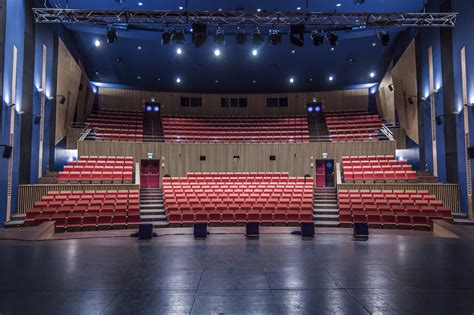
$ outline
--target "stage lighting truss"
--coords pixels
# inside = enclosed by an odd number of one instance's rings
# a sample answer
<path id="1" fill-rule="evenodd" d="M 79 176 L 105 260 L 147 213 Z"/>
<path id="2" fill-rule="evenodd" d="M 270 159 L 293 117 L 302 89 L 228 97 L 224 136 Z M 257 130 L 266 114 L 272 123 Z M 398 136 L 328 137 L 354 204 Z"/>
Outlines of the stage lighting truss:
<path id="1" fill-rule="evenodd" d="M 277 25 L 287 27 L 293 24 L 303 24 L 309 27 L 324 30 L 336 30 L 399 27 L 454 27 L 458 14 L 453 12 L 445 13 L 348 13 L 332 12 L 328 13 L 314 12 L 274 12 L 266 11 L 256 12 L 234 11 L 219 11 L 213 12 L 189 11 L 183 10 L 173 11 L 93 10 L 46 8 L 33 8 L 36 23 L 62 23 L 108 25 L 118 24 L 131 25 L 151 25 L 163 27 L 190 25 L 194 23 L 200 23 L 215 26 L 223 26 L 228 25 L 238 27 L 257 27 L 271 29 Z"/>

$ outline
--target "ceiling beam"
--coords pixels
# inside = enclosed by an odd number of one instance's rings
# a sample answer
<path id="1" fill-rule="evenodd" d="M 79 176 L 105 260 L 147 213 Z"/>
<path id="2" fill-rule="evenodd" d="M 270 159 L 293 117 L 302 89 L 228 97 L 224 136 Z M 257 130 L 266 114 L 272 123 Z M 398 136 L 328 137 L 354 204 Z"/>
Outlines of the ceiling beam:
<path id="1" fill-rule="evenodd" d="M 98 10 L 33 8 L 36 23 L 56 23 L 79 24 L 110 25 L 118 24 L 135 25 L 185 26 L 195 23 L 203 23 L 208 25 L 223 26 L 227 25 L 245 27 L 243 26 L 270 28 L 276 28 L 293 24 L 304 24 L 310 27 L 325 29 L 355 29 L 401 27 L 454 27 L 458 13 L 331 13 L 309 12 L 305 13 L 297 12 L 267 12 L 221 11 L 212 12 L 204 11 L 160 11 Z"/>

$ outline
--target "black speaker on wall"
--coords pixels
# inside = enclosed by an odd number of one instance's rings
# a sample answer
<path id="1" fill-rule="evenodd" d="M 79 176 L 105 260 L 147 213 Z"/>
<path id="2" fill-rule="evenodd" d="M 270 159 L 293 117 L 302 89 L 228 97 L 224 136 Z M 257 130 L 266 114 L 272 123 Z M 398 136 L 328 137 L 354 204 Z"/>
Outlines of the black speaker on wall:
<path id="1" fill-rule="evenodd" d="M 2 156 L 3 158 L 10 159 L 12 155 L 12 153 L 13 147 L 8 145 L 4 145 L 4 148 Z"/>
<path id="2" fill-rule="evenodd" d="M 467 150 L 468 158 L 470 159 L 474 159 L 474 147 L 468 147 Z"/>
<path id="3" fill-rule="evenodd" d="M 41 116 L 38 115 L 34 117 L 34 123 L 35 125 L 39 125 L 41 121 Z"/>
<path id="4" fill-rule="evenodd" d="M 435 119 L 437 125 L 442 125 L 442 123 L 443 121 L 441 116 L 437 116 Z"/>

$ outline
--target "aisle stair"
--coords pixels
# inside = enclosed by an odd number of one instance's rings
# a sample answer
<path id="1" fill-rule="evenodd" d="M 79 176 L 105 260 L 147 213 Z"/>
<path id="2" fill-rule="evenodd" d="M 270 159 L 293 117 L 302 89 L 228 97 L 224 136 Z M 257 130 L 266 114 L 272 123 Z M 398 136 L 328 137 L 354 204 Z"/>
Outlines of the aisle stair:
<path id="1" fill-rule="evenodd" d="M 163 197 L 163 193 L 161 188 L 141 188 L 140 191 L 140 219 L 141 223 L 150 223 L 157 227 L 167 227 L 168 225 L 167 217 L 165 211 Z"/>
<path id="2" fill-rule="evenodd" d="M 315 187 L 314 192 L 314 221 L 316 226 L 329 227 L 335 227 L 339 226 L 339 212 L 337 198 L 337 189 L 332 187 Z"/>

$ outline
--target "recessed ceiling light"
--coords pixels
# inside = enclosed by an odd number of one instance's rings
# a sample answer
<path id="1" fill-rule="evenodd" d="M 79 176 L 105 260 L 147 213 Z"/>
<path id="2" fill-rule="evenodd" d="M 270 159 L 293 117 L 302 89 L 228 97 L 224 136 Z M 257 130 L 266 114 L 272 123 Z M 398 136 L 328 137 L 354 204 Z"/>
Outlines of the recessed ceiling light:
<path id="1" fill-rule="evenodd" d="M 372 78 L 376 77 L 375 76 L 375 73 L 373 72 L 372 72 L 368 75 Z"/>
<path id="2" fill-rule="evenodd" d="M 101 41 L 97 39 L 96 39 L 94 43 L 95 46 L 98 47 L 101 45 Z"/>
<path id="3" fill-rule="evenodd" d="M 256 80 L 253 80 L 253 84 L 257 83 L 256 82 Z"/>
<path id="4" fill-rule="evenodd" d="M 291 50 L 291 53 L 294 54 L 295 54 L 295 50 Z"/>
<path id="5" fill-rule="evenodd" d="M 291 84 L 294 83 L 295 80 L 292 76 L 289 80 L 289 81 Z"/>
<path id="6" fill-rule="evenodd" d="M 143 5 L 143 2 L 138 2 L 138 5 L 141 6 Z"/>
<path id="7" fill-rule="evenodd" d="M 311 78 L 308 80 L 311 82 L 314 80 Z"/>
<path id="8" fill-rule="evenodd" d="M 372 45 L 374 47 L 377 45 L 376 42 L 373 42 Z"/>
<path id="9" fill-rule="evenodd" d="M 222 12 L 223 9 L 222 8 L 218 8 L 218 11 L 221 12 Z"/>
<path id="10" fill-rule="evenodd" d="M 182 53 L 182 49 L 181 48 L 177 48 L 176 50 L 176 54 L 181 55 Z"/>
<path id="11" fill-rule="evenodd" d="M 215 56 L 220 56 L 221 53 L 219 49 L 215 49 L 214 52 Z"/>
<path id="12" fill-rule="evenodd" d="M 141 76 L 137 76 L 137 79 L 140 80 L 141 80 Z"/>
<path id="13" fill-rule="evenodd" d="M 98 75 L 99 75 L 99 71 L 96 71 L 95 74 Z"/>
<path id="14" fill-rule="evenodd" d="M 335 49 L 336 48 L 332 47 L 331 46 L 330 51 L 334 51 Z"/>
<path id="15" fill-rule="evenodd" d="M 216 85 L 218 83 L 220 82 L 217 80 L 215 80 Z"/>
<path id="16" fill-rule="evenodd" d="M 258 7 L 257 12 L 261 12 L 261 9 L 259 8 Z"/>
<path id="17" fill-rule="evenodd" d="M 181 6 L 179 6 L 179 10 L 183 10 L 184 8 Z"/>
<path id="18" fill-rule="evenodd" d="M 337 3 L 336 6 L 337 7 L 341 7 L 343 5 L 341 3 Z"/>
<path id="19" fill-rule="evenodd" d="M 181 80 L 178 76 L 176 79 L 176 83 L 181 83 Z"/>
<path id="20" fill-rule="evenodd" d="M 252 51 L 252 55 L 255 56 L 259 55 L 258 54 L 258 50 L 257 49 L 253 49 Z"/>
<path id="21" fill-rule="evenodd" d="M 328 80 L 329 78 L 329 81 L 333 81 L 334 79 L 334 77 L 333 76 L 329 76 Z"/>
<path id="22" fill-rule="evenodd" d="M 297 10 L 301 10 L 301 7 L 298 6 L 296 9 Z"/>
<path id="23" fill-rule="evenodd" d="M 137 47 L 138 50 L 142 50 L 142 47 L 140 46 Z"/>
<path id="24" fill-rule="evenodd" d="M 161 78 L 158 78 L 158 81 L 161 81 Z"/>

